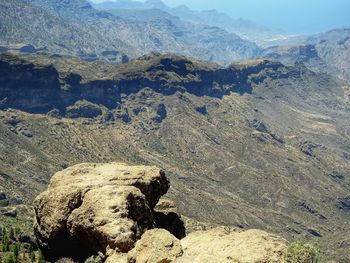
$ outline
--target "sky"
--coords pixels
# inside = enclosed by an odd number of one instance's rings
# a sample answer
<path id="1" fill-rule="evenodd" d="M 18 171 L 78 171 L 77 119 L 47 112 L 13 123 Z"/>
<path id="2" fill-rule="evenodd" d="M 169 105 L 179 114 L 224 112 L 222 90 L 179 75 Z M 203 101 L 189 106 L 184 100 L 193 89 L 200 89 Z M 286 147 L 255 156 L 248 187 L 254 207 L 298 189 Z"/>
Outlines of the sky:
<path id="1" fill-rule="evenodd" d="M 336 28 L 346 27 L 350 27 L 350 0 L 162 0 L 168 5 L 172 7 L 184 4 L 192 9 L 197 10 L 215 9 L 226 13 L 235 18 L 241 18 L 251 20 L 259 24 L 275 29 L 279 29 L 291 33 L 313 33 L 325 31 Z M 91 0 L 96 2 L 100 2 L 104 0 Z"/>

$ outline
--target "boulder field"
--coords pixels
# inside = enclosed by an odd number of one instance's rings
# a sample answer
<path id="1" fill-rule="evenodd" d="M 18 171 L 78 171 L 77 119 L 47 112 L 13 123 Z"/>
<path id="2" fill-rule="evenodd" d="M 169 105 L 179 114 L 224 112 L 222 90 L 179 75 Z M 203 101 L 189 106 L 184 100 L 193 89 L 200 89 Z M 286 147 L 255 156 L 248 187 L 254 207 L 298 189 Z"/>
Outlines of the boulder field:
<path id="1" fill-rule="evenodd" d="M 178 263 L 195 262 L 282 262 L 286 246 L 286 240 L 260 230 L 249 230 L 245 231 L 228 227 L 214 227 L 208 230 L 192 232 L 186 235 L 185 225 L 177 211 L 176 205 L 171 201 L 159 198 L 168 191 L 170 184 L 163 171 L 156 167 L 150 166 L 130 166 L 120 163 L 107 163 L 105 164 L 79 164 L 59 172 L 53 176 L 47 190 L 38 196 L 34 202 L 35 216 L 34 228 L 38 243 L 46 257 L 53 262 L 61 257 L 70 257 L 77 261 L 81 262 L 94 255 L 98 255 L 105 263 L 161 263 L 174 262 Z"/>

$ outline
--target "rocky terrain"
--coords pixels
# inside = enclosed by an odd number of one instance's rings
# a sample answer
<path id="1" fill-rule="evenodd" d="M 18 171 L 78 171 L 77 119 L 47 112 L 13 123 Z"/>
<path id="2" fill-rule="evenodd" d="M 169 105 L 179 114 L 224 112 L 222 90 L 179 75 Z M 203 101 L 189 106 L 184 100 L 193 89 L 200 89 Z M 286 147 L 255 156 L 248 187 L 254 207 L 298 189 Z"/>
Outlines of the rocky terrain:
<path id="1" fill-rule="evenodd" d="M 287 40 L 291 43 L 286 44 L 282 42 L 276 43 L 278 45 L 267 48 L 262 52 L 261 56 L 280 61 L 286 64 L 302 63 L 312 70 L 318 72 L 326 73 L 343 79 L 350 83 L 350 67 L 349 63 L 350 59 L 350 29 L 338 29 L 327 32 L 297 39 Z"/>
<path id="2" fill-rule="evenodd" d="M 60 0 L 49 1 L 43 0 L 18 0 L 10 1 L 0 0 L 0 51 L 11 50 L 12 45 L 31 45 L 37 50 L 58 54 L 78 56 L 87 60 L 94 60 L 101 58 L 114 62 L 124 62 L 152 51 L 181 54 L 225 64 L 231 63 L 232 61 L 254 57 L 259 53 L 258 45 L 242 39 L 235 34 L 216 27 L 204 25 L 195 25 L 163 17 L 153 19 L 149 21 L 138 21 L 124 17 L 119 17 L 110 13 L 96 10 L 85 0 L 64 1 Z"/>
<path id="3" fill-rule="evenodd" d="M 149 0 L 142 2 L 127 0 L 121 1 L 107 1 L 92 5 L 97 9 L 104 10 L 119 15 L 133 14 L 137 19 L 144 19 L 144 17 L 148 17 L 151 13 L 155 16 L 162 17 L 172 15 L 179 18 L 184 21 L 197 25 L 207 25 L 221 28 L 229 32 L 236 34 L 242 38 L 258 44 L 268 42 L 272 39 L 282 39 L 286 38 L 288 34 L 276 30 L 272 30 L 248 20 L 245 20 L 241 18 L 235 19 L 224 13 L 213 10 L 196 11 L 191 9 L 184 5 L 172 8 L 169 7 L 160 0 Z"/>
<path id="4" fill-rule="evenodd" d="M 47 258 L 56 259 L 63 257 L 71 257 L 80 261 L 95 255 L 106 262 L 114 263 L 119 262 L 204 262 L 283 262 L 287 242 L 281 238 L 259 230 L 242 231 L 238 229 L 223 228 L 214 228 L 210 230 L 193 232 L 185 237 L 184 232 L 181 228 L 161 229 L 162 220 L 167 223 L 183 223 L 180 216 L 175 213 L 166 210 L 160 211 L 168 201 L 161 200 L 159 208 L 155 208 L 161 196 L 166 193 L 169 187 L 169 181 L 165 176 L 164 172 L 155 167 L 139 166 L 128 166 L 124 164 L 111 163 L 107 164 L 79 164 L 57 173 L 51 179 L 48 189 L 37 197 L 34 202 L 35 214 L 35 222 L 34 226 L 37 239 Z"/>
<path id="5" fill-rule="evenodd" d="M 306 239 L 321 246 L 329 258 L 345 262 L 348 258 L 349 240 L 346 234 L 350 231 L 348 223 L 349 213 L 350 156 L 349 143 L 349 87 L 347 83 L 329 75 L 312 72 L 303 65 L 288 66 L 269 60 L 256 60 L 237 63 L 227 67 L 177 56 L 152 53 L 118 66 L 104 61 L 87 62 L 76 58 L 58 56 L 1 54 L 0 101 L 0 150 L 0 180 L 2 189 L 8 201 L 2 211 L 12 211 L 20 204 L 30 205 L 35 196 L 46 188 L 53 173 L 80 162 L 126 162 L 132 164 L 156 165 L 166 170 L 172 185 L 167 196 L 178 203 L 180 214 L 201 221 L 247 229 L 257 228 L 280 235 L 288 240 Z M 26 221 L 23 211 L 18 208 L 18 219 Z"/>

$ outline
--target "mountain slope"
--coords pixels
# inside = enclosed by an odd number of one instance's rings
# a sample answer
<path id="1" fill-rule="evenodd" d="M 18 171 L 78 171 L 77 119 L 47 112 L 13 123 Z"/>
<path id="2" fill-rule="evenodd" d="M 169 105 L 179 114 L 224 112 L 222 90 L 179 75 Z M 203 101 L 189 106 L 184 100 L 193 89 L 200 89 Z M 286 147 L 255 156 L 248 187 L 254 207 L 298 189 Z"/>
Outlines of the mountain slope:
<path id="1" fill-rule="evenodd" d="M 285 45 L 283 44 L 267 48 L 262 52 L 261 56 L 281 61 L 287 64 L 302 63 L 312 70 L 319 72 L 327 73 L 338 77 L 350 82 L 350 29 L 336 29 L 331 31 L 307 37 L 297 40 L 290 40 L 291 44 L 295 41 L 298 44 L 293 44 Z"/>
<path id="2" fill-rule="evenodd" d="M 112 49 L 133 49 L 120 41 L 116 41 L 112 43 L 107 40 L 101 42 L 102 35 L 95 31 L 85 27 L 77 23 L 70 22 L 65 19 L 26 2 L 22 0 L 6 1 L 0 0 L 0 7 L 1 19 L 0 28 L 1 32 L 0 37 L 0 43 L 3 45 L 8 45 L 16 43 L 29 43 L 37 47 L 43 48 L 50 52 L 57 53 L 72 54 L 78 54 L 82 56 L 101 51 Z M 90 46 L 85 44 L 90 42 Z"/>
<path id="3" fill-rule="evenodd" d="M 285 38 L 285 34 L 280 32 L 271 30 L 267 28 L 243 19 L 234 19 L 225 13 L 221 13 L 215 10 L 195 11 L 188 8 L 187 6 L 183 5 L 173 8 L 171 8 L 166 5 L 160 0 L 148 0 L 143 2 L 128 0 L 119 0 L 117 1 L 108 1 L 96 4 L 92 4 L 95 8 L 112 12 L 123 10 L 149 10 L 156 9 L 161 10 L 178 17 L 182 20 L 188 22 L 199 25 L 207 25 L 221 28 L 229 32 L 236 34 L 242 38 L 253 42 L 260 43 L 273 39 Z"/>
<path id="4" fill-rule="evenodd" d="M 221 29 L 206 26 L 194 27 L 190 24 L 182 23 L 177 24 L 167 18 L 151 21 L 137 21 L 118 17 L 109 13 L 96 10 L 85 0 L 66 1 L 62 0 L 49 1 L 43 0 L 22 0 L 8 1 L 0 0 L 2 15 L 0 19 L 2 27 L 0 38 L 0 44 L 4 50 L 9 49 L 8 45 L 21 43 L 30 44 L 37 48 L 43 48 L 50 53 L 54 53 L 79 56 L 85 59 L 92 60 L 103 58 L 117 62 L 125 62 L 130 58 L 134 58 L 151 51 L 156 51 L 164 53 L 177 53 L 226 64 L 236 60 L 244 59 L 256 56 L 260 49 L 254 44 L 243 40 L 236 35 L 227 32 Z M 29 29 L 33 28 L 33 32 Z"/>
<path id="5" fill-rule="evenodd" d="M 327 75 L 314 73 L 302 66 L 285 66 L 280 63 L 264 60 L 242 62 L 226 68 L 205 62 L 190 60 L 184 57 L 152 54 L 119 66 L 102 62 L 88 63 L 74 58 L 51 56 L 23 56 L 1 55 L 0 69 L 4 73 L 0 79 L 1 103 L 0 144 L 3 154 L 0 163 L 2 185 L 14 203 L 20 199 L 28 203 L 47 183 L 51 174 L 69 165 L 82 162 L 122 161 L 137 164 L 154 164 L 166 170 L 172 183 L 169 196 L 177 201 L 185 215 L 211 222 L 249 228 L 262 228 L 282 235 L 290 240 L 306 236 L 325 243 L 329 254 L 345 260 L 347 255 L 337 254 L 337 245 L 327 240 L 345 240 L 344 234 L 350 230 L 346 223 L 349 217 L 348 200 L 350 194 L 348 186 L 350 182 L 349 87 L 343 82 Z"/>

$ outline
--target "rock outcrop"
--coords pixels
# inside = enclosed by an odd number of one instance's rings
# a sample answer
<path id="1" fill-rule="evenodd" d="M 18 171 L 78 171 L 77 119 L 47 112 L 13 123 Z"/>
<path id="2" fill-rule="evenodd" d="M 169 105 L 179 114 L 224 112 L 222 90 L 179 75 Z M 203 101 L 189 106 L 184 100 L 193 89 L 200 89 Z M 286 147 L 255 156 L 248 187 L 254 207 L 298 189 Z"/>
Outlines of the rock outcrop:
<path id="1" fill-rule="evenodd" d="M 128 263 L 155 262 L 171 262 L 175 260 L 180 257 L 183 253 L 181 242 L 171 234 L 167 231 L 163 229 L 154 229 L 146 232 L 142 237 L 136 244 L 135 248 L 128 253 Z"/>
<path id="2" fill-rule="evenodd" d="M 222 263 L 243 262 L 277 262 L 284 262 L 283 259 L 284 251 L 286 248 L 286 244 L 284 240 L 260 230 L 252 230 L 242 231 L 242 230 L 219 227 L 211 230 L 194 232 L 190 234 L 185 238 L 181 240 L 183 255 L 176 260 L 175 263 L 200 262 L 214 263 L 218 262 Z"/>
<path id="3" fill-rule="evenodd" d="M 47 257 L 52 260 L 67 256 L 82 262 L 87 258 L 97 254 L 102 255 L 107 263 L 121 263 L 214 262 L 282 262 L 286 244 L 285 240 L 262 231 L 254 230 L 243 231 L 236 229 L 219 227 L 210 230 L 193 232 L 185 238 L 184 224 L 178 214 L 176 204 L 169 200 L 163 199 L 159 201 L 160 197 L 168 191 L 169 183 L 163 171 L 155 167 L 139 166 L 129 166 L 119 163 L 107 164 L 80 164 L 59 172 L 52 177 L 48 190 L 39 195 L 34 201 L 35 215 L 35 231 L 38 243 Z"/>
<path id="4" fill-rule="evenodd" d="M 123 252 L 127 252 L 133 248 L 136 242 L 146 230 L 154 228 L 155 224 L 152 211 L 161 196 L 166 193 L 169 187 L 169 183 L 163 172 L 156 167 L 134 166 L 128 166 L 124 164 L 112 163 L 108 164 L 82 164 L 71 167 L 54 175 L 47 190 L 37 197 L 34 202 L 36 218 L 34 227 L 38 241 L 44 252 L 50 259 L 67 254 L 80 258 L 100 251 L 105 253 L 108 247 Z M 82 255 L 75 255 L 78 250 Z"/>

